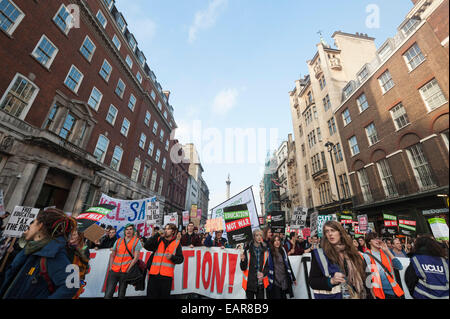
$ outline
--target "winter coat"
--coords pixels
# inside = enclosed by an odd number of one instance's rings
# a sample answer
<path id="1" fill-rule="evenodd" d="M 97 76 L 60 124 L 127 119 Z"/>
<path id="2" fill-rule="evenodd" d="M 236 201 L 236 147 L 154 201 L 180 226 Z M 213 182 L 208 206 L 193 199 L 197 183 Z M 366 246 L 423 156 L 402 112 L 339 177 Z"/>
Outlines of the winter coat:
<path id="1" fill-rule="evenodd" d="M 262 272 L 267 277 L 269 270 L 267 261 L 263 269 L 263 260 L 264 254 L 268 249 L 266 245 L 264 244 L 259 247 L 261 247 L 260 264 L 258 269 L 257 265 L 257 261 L 254 244 L 252 240 L 244 249 L 244 253 L 245 257 L 243 261 L 240 262 L 240 267 L 242 271 L 249 270 L 248 276 L 247 291 L 251 291 L 256 292 L 258 288 L 257 271 Z M 248 258 L 248 253 L 250 253 L 250 263 L 249 265 Z"/>
<path id="2" fill-rule="evenodd" d="M 40 250 L 29 255 L 25 255 L 25 248 L 20 252 L 9 267 L 5 275 L 5 280 L 0 290 L 0 297 L 3 299 L 71 299 L 77 292 L 79 288 L 68 288 L 66 285 L 66 280 L 73 272 L 66 273 L 66 268 L 71 262 L 68 257 L 66 247 L 66 240 L 62 237 L 50 241 L 47 245 Z M 48 283 L 40 274 L 40 269 L 41 257 L 46 257 L 47 273 L 55 288 L 54 292 L 50 295 Z"/>
<path id="3" fill-rule="evenodd" d="M 207 247 L 223 247 L 227 248 L 227 239 L 226 239 L 223 237 L 221 237 L 220 242 L 217 242 L 216 238 L 213 240 L 211 235 L 209 234 L 208 234 L 204 242 L 204 245 Z"/>
<path id="4" fill-rule="evenodd" d="M 282 255 L 282 257 L 286 273 L 288 287 L 287 292 L 290 296 L 292 299 L 294 296 L 292 284 L 297 280 L 296 279 L 294 274 L 287 254 L 284 248 L 280 246 L 280 252 Z M 271 290 L 273 287 L 276 276 L 277 278 L 276 268 L 274 264 L 274 257 L 271 250 L 269 250 L 268 264 L 269 270 L 268 275 L 269 281 L 269 285 L 268 290 Z"/>

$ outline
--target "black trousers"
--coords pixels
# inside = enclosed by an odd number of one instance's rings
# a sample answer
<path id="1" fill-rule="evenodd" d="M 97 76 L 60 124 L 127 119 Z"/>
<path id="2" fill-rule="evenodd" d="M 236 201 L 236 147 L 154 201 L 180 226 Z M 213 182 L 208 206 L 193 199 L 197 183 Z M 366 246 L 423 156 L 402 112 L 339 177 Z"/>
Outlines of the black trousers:
<path id="1" fill-rule="evenodd" d="M 282 290 L 282 288 L 274 284 L 273 283 L 271 290 L 267 289 L 267 298 L 270 299 L 287 299 L 287 291 Z"/>
<path id="2" fill-rule="evenodd" d="M 108 274 L 107 285 L 106 283 L 105 299 L 112 299 L 114 294 L 117 283 L 119 283 L 119 299 L 123 299 L 125 298 L 126 290 L 128 285 L 125 280 L 127 273 L 113 272 L 115 271 L 110 270 Z"/>
<path id="3" fill-rule="evenodd" d="M 264 287 L 262 286 L 258 286 L 257 291 L 251 291 L 247 290 L 246 293 L 247 300 L 248 299 L 264 299 Z"/>
<path id="4" fill-rule="evenodd" d="M 172 286 L 172 282 L 173 278 L 159 275 L 149 275 L 148 283 L 147 288 L 147 298 L 152 299 L 171 299 L 171 294 L 170 296 Z"/>

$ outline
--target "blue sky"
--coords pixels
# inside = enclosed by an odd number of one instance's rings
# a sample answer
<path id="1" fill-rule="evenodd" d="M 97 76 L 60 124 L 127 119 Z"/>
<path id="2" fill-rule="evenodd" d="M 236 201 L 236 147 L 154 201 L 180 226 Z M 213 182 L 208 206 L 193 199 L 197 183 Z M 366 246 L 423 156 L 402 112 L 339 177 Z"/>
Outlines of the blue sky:
<path id="1" fill-rule="evenodd" d="M 226 129 L 251 129 L 257 133 L 259 129 L 267 129 L 264 136 L 260 130 L 257 137 L 266 136 L 266 143 L 269 148 L 269 128 L 278 129 L 278 143 L 287 139 L 287 135 L 293 132 L 288 93 L 294 86 L 294 81 L 307 73 L 306 61 L 312 58 L 316 52 L 316 45 L 320 40 L 317 32 L 321 30 L 326 41 L 333 46 L 332 33 L 338 30 L 350 33 L 365 33 L 376 38 L 377 48 L 389 37 L 394 36 L 398 26 L 412 7 L 411 0 L 348 0 L 344 1 L 266 0 L 116 0 L 116 5 L 123 14 L 141 49 L 146 55 L 149 66 L 155 73 L 164 90 L 171 91 L 170 102 L 174 109 L 175 119 L 179 127 L 175 135 L 183 144 L 189 142 L 200 143 L 192 134 L 195 123 L 201 123 L 202 130 L 200 155 L 204 171 L 203 176 L 210 189 L 210 209 L 224 201 L 227 175 L 231 174 L 231 193 L 234 194 L 252 185 L 259 213 L 259 188 L 266 151 L 258 146 L 256 161 L 246 155 L 243 163 L 225 163 L 225 155 L 216 154 L 228 152 L 223 143 L 212 144 L 212 134 L 225 137 Z M 372 4 L 379 8 L 379 27 L 366 26 L 366 20 L 374 11 L 365 12 Z M 208 154 L 216 155 L 216 160 L 208 158 Z"/>

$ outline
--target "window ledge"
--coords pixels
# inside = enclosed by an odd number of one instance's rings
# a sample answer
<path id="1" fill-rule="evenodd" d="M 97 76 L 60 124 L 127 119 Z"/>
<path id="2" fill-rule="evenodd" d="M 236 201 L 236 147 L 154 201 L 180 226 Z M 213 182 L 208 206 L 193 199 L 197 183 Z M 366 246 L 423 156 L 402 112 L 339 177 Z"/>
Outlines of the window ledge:
<path id="1" fill-rule="evenodd" d="M 395 132 L 400 132 L 398 131 L 402 130 L 407 127 L 411 125 L 411 123 L 409 123 L 404 126 L 400 128 L 395 130 Z"/>
<path id="2" fill-rule="evenodd" d="M 449 102 L 447 101 L 443 103 L 442 104 L 431 110 L 428 110 L 427 115 L 428 114 L 429 114 L 440 108 Z M 428 107 L 426 108 L 428 109 Z"/>
<path id="3" fill-rule="evenodd" d="M 40 62 L 38 60 L 31 52 L 30 55 L 33 59 L 35 61 L 45 70 L 50 73 L 51 73 L 50 69 L 48 68 L 51 66 L 48 67 L 44 65 Z"/>

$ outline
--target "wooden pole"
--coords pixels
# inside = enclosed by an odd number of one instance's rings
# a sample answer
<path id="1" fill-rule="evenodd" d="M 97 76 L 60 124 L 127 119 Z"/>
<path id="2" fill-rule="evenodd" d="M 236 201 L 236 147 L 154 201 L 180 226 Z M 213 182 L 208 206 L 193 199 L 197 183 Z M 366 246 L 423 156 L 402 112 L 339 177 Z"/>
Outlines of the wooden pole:
<path id="1" fill-rule="evenodd" d="M 5 257 L 4 255 L 2 263 L 0 267 L 0 272 L 3 272 L 6 264 L 6 262 L 10 254 L 9 250 L 8 252 L 7 250 Z M 8 251 L 10 247 L 13 247 L 17 239 L 18 238 L 13 238 L 11 243 L 8 249 Z"/>

